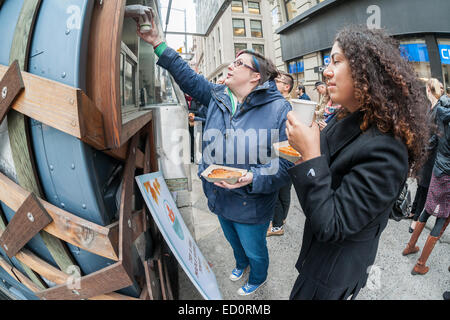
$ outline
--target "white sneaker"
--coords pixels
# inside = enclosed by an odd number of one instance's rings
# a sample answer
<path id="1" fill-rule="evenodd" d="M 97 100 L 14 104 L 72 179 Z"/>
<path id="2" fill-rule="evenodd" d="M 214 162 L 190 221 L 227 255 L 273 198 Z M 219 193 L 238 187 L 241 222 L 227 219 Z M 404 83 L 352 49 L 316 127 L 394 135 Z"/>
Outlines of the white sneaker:
<path id="1" fill-rule="evenodd" d="M 241 279 L 246 269 L 240 269 L 234 268 L 229 278 L 232 281 L 237 281 Z"/>
<path id="2" fill-rule="evenodd" d="M 252 285 L 248 283 L 248 282 L 237 291 L 238 294 L 242 296 L 245 296 L 253 294 L 256 290 L 266 283 L 267 280 L 264 281 L 264 282 L 258 285 Z"/>

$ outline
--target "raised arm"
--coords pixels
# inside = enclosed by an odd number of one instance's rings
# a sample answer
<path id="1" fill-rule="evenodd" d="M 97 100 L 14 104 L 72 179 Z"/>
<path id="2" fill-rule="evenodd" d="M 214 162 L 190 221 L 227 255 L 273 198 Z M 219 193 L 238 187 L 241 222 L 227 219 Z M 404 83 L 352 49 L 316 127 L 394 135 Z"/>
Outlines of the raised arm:
<path id="1" fill-rule="evenodd" d="M 203 105 L 208 106 L 211 99 L 211 91 L 214 85 L 207 80 L 202 76 L 197 74 L 180 56 L 177 52 L 167 46 L 165 42 L 163 42 L 159 29 L 156 24 L 154 11 L 152 9 L 147 13 L 152 24 L 152 29 L 148 32 L 141 32 L 139 24 L 137 22 L 137 34 L 142 39 L 153 46 L 155 53 L 159 58 L 157 64 L 165 69 L 170 73 L 182 90 L 184 92 L 201 102 Z"/>

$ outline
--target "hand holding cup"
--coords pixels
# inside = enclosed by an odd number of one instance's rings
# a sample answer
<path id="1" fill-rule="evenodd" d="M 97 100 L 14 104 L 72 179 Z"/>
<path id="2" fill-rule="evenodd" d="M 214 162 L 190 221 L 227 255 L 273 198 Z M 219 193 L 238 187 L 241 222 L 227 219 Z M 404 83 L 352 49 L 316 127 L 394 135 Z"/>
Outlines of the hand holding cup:
<path id="1" fill-rule="evenodd" d="M 300 153 L 302 157 L 301 161 L 307 161 L 314 158 L 321 156 L 320 145 L 320 130 L 318 125 L 313 121 L 311 126 L 309 127 L 304 124 L 296 118 L 295 114 L 292 111 L 287 114 L 286 129 L 286 133 L 290 144 L 294 149 Z"/>

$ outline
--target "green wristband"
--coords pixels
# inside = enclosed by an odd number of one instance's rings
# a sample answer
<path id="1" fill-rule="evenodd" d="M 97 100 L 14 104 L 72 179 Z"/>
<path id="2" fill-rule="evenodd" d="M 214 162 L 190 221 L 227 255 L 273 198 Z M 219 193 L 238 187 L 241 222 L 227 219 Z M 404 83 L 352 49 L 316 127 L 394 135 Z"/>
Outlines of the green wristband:
<path id="1" fill-rule="evenodd" d="M 164 42 L 161 43 L 155 48 L 154 49 L 155 54 L 159 57 L 161 56 L 167 47 L 167 44 Z"/>

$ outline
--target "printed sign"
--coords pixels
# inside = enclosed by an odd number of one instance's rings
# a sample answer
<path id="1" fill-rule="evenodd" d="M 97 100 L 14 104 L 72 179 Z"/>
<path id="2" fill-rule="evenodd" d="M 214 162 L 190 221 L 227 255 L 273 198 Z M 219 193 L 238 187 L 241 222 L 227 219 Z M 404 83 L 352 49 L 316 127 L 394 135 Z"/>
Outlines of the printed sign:
<path id="1" fill-rule="evenodd" d="M 400 47 L 401 53 L 403 57 L 412 62 L 428 62 L 430 61 L 426 44 L 401 44 Z"/>
<path id="2" fill-rule="evenodd" d="M 215 275 L 197 245 L 186 226 L 166 184 L 161 172 L 157 172 L 136 177 L 136 180 L 145 201 L 161 233 L 180 264 L 192 282 L 205 299 L 210 300 L 222 300 Z"/>
<path id="3" fill-rule="evenodd" d="M 439 50 L 442 64 L 450 64 L 450 45 L 447 45 L 441 44 L 438 46 Z"/>

